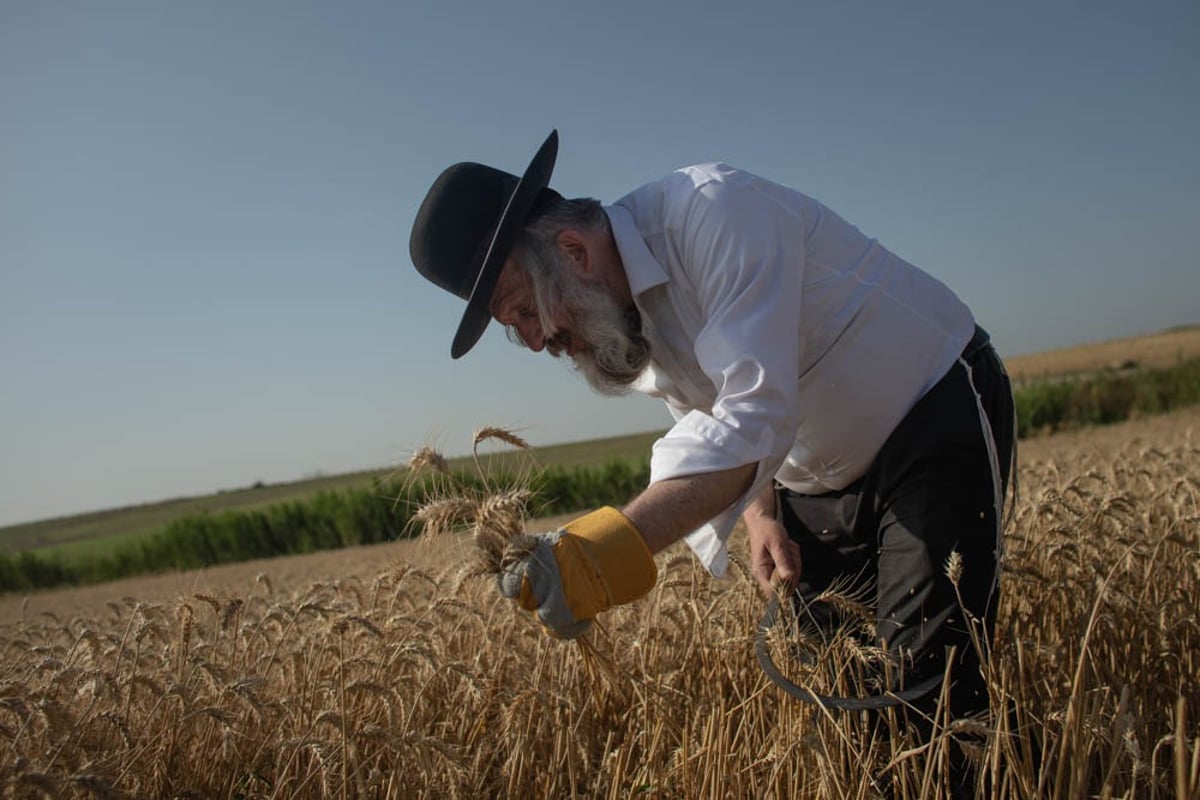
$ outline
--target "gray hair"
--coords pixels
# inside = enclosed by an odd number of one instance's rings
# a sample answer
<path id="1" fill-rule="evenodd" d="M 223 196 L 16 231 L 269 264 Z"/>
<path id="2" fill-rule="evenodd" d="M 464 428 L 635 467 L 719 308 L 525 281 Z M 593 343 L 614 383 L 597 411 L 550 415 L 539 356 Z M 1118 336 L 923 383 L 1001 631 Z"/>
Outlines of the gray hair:
<path id="1" fill-rule="evenodd" d="M 534 239 L 544 242 L 552 242 L 561 231 L 570 228 L 583 228 L 600 232 L 610 230 L 607 216 L 598 200 L 591 198 L 582 198 L 568 199 L 559 197 L 545 203 L 536 216 L 526 223 L 519 242 L 526 239 Z"/>
<path id="2" fill-rule="evenodd" d="M 549 331 L 549 313 L 569 292 L 567 281 L 571 278 L 564 259 L 557 246 L 557 237 L 565 230 L 573 228 L 605 233 L 610 231 L 610 222 L 599 201 L 592 198 L 567 199 L 559 197 L 547 203 L 519 234 L 514 249 L 532 280 L 543 327 Z"/>

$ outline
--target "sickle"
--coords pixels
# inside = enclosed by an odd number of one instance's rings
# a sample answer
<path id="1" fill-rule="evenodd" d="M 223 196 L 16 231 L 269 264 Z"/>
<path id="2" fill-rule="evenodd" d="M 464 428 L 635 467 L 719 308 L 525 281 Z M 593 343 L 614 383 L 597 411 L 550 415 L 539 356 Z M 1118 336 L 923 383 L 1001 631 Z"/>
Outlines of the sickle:
<path id="1" fill-rule="evenodd" d="M 772 597 L 756 631 L 755 642 L 756 655 L 761 668 L 768 678 L 789 695 L 804 702 L 818 706 L 855 711 L 860 710 L 878 710 L 910 703 L 926 695 L 942 682 L 942 674 L 935 675 L 916 686 L 896 692 L 860 697 L 846 697 L 818 695 L 792 682 L 777 668 L 770 655 L 767 639 L 770 629 L 774 627 L 780 606 L 778 597 Z"/>

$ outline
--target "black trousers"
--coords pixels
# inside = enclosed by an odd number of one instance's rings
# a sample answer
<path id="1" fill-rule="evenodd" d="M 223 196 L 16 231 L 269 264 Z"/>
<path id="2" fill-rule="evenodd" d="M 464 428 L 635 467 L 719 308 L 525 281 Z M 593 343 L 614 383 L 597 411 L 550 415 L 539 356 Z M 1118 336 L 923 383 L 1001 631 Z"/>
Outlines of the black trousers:
<path id="1" fill-rule="evenodd" d="M 786 530 L 801 548 L 802 574 L 798 592 L 809 604 L 831 584 L 850 585 L 875 596 L 877 636 L 902 668 L 904 684 L 910 687 L 945 671 L 947 648 L 957 648 L 950 696 L 950 712 L 955 718 L 987 709 L 988 697 L 980 670 L 980 655 L 972 643 L 959 601 L 984 625 L 988 641 L 993 633 L 997 603 L 1001 518 L 1014 453 L 1015 421 L 1010 381 L 984 330 L 977 328 L 974 338 L 948 373 L 918 401 L 887 439 L 867 474 L 845 490 L 814 496 L 778 488 L 777 507 Z M 957 594 L 945 568 L 952 551 L 962 555 Z M 939 691 L 935 689 L 916 705 L 921 712 L 932 713 Z"/>

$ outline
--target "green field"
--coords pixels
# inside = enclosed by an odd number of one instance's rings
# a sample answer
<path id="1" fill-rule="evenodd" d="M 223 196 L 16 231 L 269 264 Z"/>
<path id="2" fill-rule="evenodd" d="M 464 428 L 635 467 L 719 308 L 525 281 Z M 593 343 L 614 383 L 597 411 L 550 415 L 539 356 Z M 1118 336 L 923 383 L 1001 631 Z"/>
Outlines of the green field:
<path id="1" fill-rule="evenodd" d="M 158 531 L 173 520 L 203 512 L 212 513 L 258 510 L 282 503 L 308 499 L 321 492 L 369 488 L 381 479 L 394 475 L 398 468 L 392 470 L 366 471 L 222 491 L 211 495 L 175 499 L 26 523 L 0 528 L 0 553 L 31 551 L 59 555 L 71 560 L 85 558 L 111 550 L 114 546 Z M 515 459 L 532 460 L 536 465 L 569 467 L 606 462 L 611 459 L 644 456 L 662 432 L 649 432 L 624 436 L 539 447 L 524 453 L 501 451 L 480 456 L 484 469 L 500 469 Z M 470 464 L 470 456 L 450 460 L 451 468 Z"/>

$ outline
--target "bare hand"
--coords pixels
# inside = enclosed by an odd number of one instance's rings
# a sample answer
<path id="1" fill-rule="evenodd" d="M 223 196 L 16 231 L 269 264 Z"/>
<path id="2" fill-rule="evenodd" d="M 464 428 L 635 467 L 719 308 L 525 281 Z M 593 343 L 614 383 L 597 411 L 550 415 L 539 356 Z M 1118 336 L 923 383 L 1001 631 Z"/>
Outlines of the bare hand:
<path id="1" fill-rule="evenodd" d="M 763 517 L 747 523 L 749 538 L 751 571 L 763 594 L 769 597 L 781 589 L 788 593 L 794 589 L 801 575 L 802 561 L 799 545 L 789 537 L 782 524 L 771 518 Z"/>

